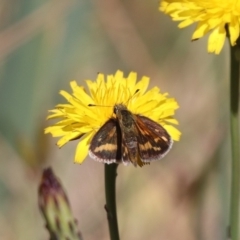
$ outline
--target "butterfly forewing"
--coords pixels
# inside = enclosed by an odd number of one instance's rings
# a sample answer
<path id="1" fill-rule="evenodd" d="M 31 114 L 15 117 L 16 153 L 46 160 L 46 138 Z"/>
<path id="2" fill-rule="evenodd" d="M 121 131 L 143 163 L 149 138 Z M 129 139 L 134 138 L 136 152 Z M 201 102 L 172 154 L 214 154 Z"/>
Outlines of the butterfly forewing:
<path id="1" fill-rule="evenodd" d="M 89 155 L 94 159 L 100 162 L 108 163 L 119 162 L 122 160 L 122 138 L 121 131 L 116 119 L 110 119 L 102 126 L 94 136 L 91 142 L 89 150 Z"/>
<path id="2" fill-rule="evenodd" d="M 143 116 L 136 116 L 136 127 L 138 131 L 137 137 L 138 139 L 138 144 L 140 159 L 144 162 L 149 162 L 153 160 L 158 160 L 165 156 L 166 154 L 170 149 L 173 143 L 171 138 L 167 132 L 162 126 L 148 118 Z"/>

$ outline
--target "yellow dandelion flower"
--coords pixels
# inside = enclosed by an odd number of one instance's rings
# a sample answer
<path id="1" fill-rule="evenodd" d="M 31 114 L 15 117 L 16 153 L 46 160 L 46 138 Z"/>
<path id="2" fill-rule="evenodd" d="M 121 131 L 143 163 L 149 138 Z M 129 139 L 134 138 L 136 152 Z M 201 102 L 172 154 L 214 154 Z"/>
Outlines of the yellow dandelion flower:
<path id="1" fill-rule="evenodd" d="M 146 92 L 149 82 L 149 78 L 145 76 L 137 83 L 137 74 L 132 71 L 126 79 L 123 75 L 123 72 L 117 71 L 115 75 L 109 75 L 105 78 L 103 74 L 98 74 L 96 81 L 86 80 L 88 90 L 88 94 L 83 86 L 78 86 L 75 80 L 70 83 L 72 90 L 72 95 L 63 90 L 59 93 L 69 102 L 66 104 L 58 104 L 55 109 L 51 110 L 48 119 L 60 119 L 60 121 L 53 125 L 46 128 L 44 133 L 51 133 L 53 137 L 61 137 L 57 144 L 60 148 L 71 140 L 80 139 L 77 148 L 75 156 L 75 162 L 82 163 L 89 151 L 89 147 L 95 147 L 95 152 L 92 150 L 90 155 L 96 160 L 101 161 L 101 154 L 98 156 L 97 152 L 106 151 L 118 151 L 117 143 L 119 136 L 117 136 L 117 128 L 116 124 L 121 125 L 121 122 L 125 123 L 122 118 L 120 123 L 120 118 L 124 117 L 124 111 L 128 113 L 132 121 L 139 116 L 143 116 L 139 124 L 144 124 L 143 122 L 155 121 L 156 127 L 151 131 L 159 131 L 158 123 L 163 127 L 173 140 L 178 141 L 180 137 L 180 133 L 173 125 L 178 123 L 174 116 L 175 110 L 179 107 L 174 98 L 169 98 L 167 93 L 161 93 L 159 88 L 155 87 Z M 117 161 L 118 159 L 112 160 L 112 154 L 109 160 L 106 155 L 106 161 L 102 161 L 108 163 Z M 149 143 L 142 143 L 143 149 L 150 147 Z M 167 137 L 162 136 L 162 142 L 167 141 Z M 156 151 L 161 148 L 154 145 Z M 147 134 L 150 132 L 147 131 L 141 134 Z M 137 162 L 135 164 L 141 165 L 141 163 Z M 133 133 L 137 129 L 132 129 Z M 95 143 L 91 143 L 94 139 Z M 128 134 L 126 129 L 125 134 Z M 156 138 L 156 133 L 153 134 Z"/>
<path id="2" fill-rule="evenodd" d="M 239 36 L 240 26 L 240 0 L 213 0 L 209 1 L 205 0 L 163 0 L 160 5 L 160 10 L 167 14 L 171 16 L 174 21 L 183 21 L 178 25 L 180 29 L 190 25 L 194 23 L 198 23 L 196 29 L 193 34 L 192 40 L 196 40 L 211 32 L 208 41 L 208 52 L 212 53 L 219 54 L 223 47 L 227 33 L 226 31 L 226 27 L 228 28 L 229 36 L 231 45 L 234 46 Z"/>

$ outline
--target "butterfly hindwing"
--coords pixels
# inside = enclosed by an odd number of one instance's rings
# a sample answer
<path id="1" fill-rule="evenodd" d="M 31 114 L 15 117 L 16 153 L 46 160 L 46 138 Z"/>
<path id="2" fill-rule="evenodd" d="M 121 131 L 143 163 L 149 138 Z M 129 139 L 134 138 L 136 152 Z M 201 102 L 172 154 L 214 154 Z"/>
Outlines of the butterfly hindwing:
<path id="1" fill-rule="evenodd" d="M 119 162 L 121 161 L 122 157 L 122 146 L 121 148 L 122 142 L 121 131 L 119 125 L 116 120 L 117 119 L 109 119 L 97 132 L 94 136 L 91 142 L 89 150 L 89 155 L 94 159 L 100 162 L 108 163 Z"/>
<path id="2" fill-rule="evenodd" d="M 143 162 L 149 162 L 153 160 L 158 160 L 162 158 L 170 149 L 172 145 L 172 140 L 168 133 L 167 132 L 162 126 L 148 118 L 143 116 L 138 116 L 137 114 L 136 119 L 136 127 L 138 131 L 137 137 L 138 139 L 138 143 L 139 153 L 140 157 Z"/>

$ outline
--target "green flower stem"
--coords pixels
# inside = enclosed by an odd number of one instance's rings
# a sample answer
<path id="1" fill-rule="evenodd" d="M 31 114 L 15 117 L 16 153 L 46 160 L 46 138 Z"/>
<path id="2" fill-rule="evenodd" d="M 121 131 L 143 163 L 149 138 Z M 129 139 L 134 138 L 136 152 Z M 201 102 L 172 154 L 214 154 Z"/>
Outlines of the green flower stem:
<path id="1" fill-rule="evenodd" d="M 237 51 L 239 51 L 238 47 L 231 47 L 231 71 L 230 94 L 230 113 L 231 135 L 231 147 L 232 151 L 231 182 L 231 189 L 230 212 L 230 238 L 233 240 L 239 240 L 239 209 L 240 173 L 239 144 L 239 104 L 239 61 L 237 57 Z"/>
<path id="2" fill-rule="evenodd" d="M 116 202 L 115 190 L 117 173 L 117 169 L 118 165 L 116 164 L 105 164 L 105 187 L 106 203 L 105 210 L 106 208 L 108 222 L 110 235 L 110 239 L 113 240 L 120 240 L 119 236 L 117 219 Z"/>

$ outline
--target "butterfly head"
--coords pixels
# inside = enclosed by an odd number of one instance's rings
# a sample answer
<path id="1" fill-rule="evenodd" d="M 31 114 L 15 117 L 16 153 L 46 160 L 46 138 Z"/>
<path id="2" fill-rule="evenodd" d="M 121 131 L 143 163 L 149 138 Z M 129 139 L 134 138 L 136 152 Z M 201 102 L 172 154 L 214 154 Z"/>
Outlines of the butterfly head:
<path id="1" fill-rule="evenodd" d="M 115 114 L 117 119 L 120 120 L 121 120 L 123 116 L 125 116 L 129 115 L 130 112 L 128 111 L 127 107 L 123 104 L 116 104 L 113 109 L 114 114 Z"/>
<path id="2" fill-rule="evenodd" d="M 113 109 L 113 112 L 117 115 L 121 113 L 123 111 L 128 111 L 126 106 L 123 104 L 116 104 Z"/>

